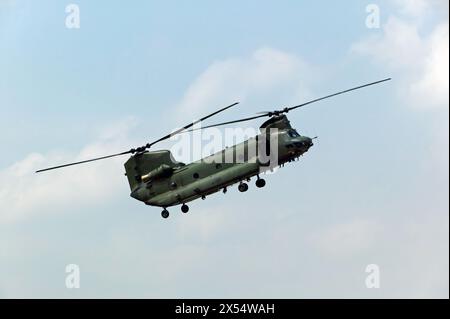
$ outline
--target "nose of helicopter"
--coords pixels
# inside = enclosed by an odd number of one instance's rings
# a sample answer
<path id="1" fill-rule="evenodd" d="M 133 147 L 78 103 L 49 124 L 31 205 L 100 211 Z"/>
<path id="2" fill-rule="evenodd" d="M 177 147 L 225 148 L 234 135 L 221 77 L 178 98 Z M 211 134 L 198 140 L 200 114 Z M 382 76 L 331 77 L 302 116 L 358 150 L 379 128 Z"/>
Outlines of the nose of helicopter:
<path id="1" fill-rule="evenodd" d="M 314 145 L 313 140 L 312 138 L 308 137 L 304 137 L 304 141 L 303 142 L 306 146 L 311 147 Z"/>
<path id="2" fill-rule="evenodd" d="M 307 150 L 314 145 L 313 140 L 312 138 L 304 136 L 302 136 L 296 139 L 298 140 L 294 142 L 294 145 L 299 148 L 303 150 Z"/>

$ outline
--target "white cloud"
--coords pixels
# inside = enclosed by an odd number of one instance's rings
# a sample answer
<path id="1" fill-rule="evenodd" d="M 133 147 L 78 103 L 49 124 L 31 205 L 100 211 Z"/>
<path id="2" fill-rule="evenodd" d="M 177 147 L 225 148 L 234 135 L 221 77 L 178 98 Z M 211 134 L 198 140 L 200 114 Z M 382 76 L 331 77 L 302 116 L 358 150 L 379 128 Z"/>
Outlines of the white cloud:
<path id="1" fill-rule="evenodd" d="M 384 68 L 392 72 L 396 81 L 399 85 L 402 96 L 411 106 L 427 108 L 433 107 L 448 108 L 449 80 L 449 44 L 448 19 L 433 24 L 430 32 L 424 25 L 423 21 L 431 10 L 437 11 L 441 9 L 441 3 L 436 1 L 414 0 L 416 1 L 397 0 L 398 11 L 396 15 L 390 16 L 384 26 L 381 34 L 373 35 L 353 45 L 352 52 L 370 56 Z"/>
<path id="2" fill-rule="evenodd" d="M 396 4 L 399 8 L 402 14 L 404 14 L 408 16 L 416 17 L 420 17 L 424 15 L 430 8 L 431 2 L 430 0 L 393 0 L 394 4 Z"/>
<path id="3" fill-rule="evenodd" d="M 427 16 L 428 16 L 436 11 L 440 13 L 448 13 L 448 8 L 449 4 L 448 0 L 390 0 L 396 6 L 400 13 L 406 17 L 419 19 L 421 23 Z"/>
<path id="4" fill-rule="evenodd" d="M 416 25 L 412 25 L 396 17 L 390 17 L 387 22 L 383 27 L 383 34 L 372 35 L 366 39 L 353 45 L 352 50 L 358 53 L 371 56 L 375 58 L 389 69 L 397 70 L 407 68 L 416 65 L 421 56 L 425 54 L 423 46 L 423 41 L 420 36 Z"/>
<path id="5" fill-rule="evenodd" d="M 0 223 L 19 220 L 32 216 L 35 212 L 43 213 L 57 210 L 62 211 L 68 210 L 75 201 L 77 204 L 90 203 L 111 198 L 117 194 L 119 190 L 123 190 L 123 185 L 127 183 L 124 177 L 122 163 L 125 158 L 118 158 L 71 167 L 65 169 L 35 174 L 36 170 L 64 163 L 73 162 L 117 152 L 130 145 L 126 134 L 127 130 L 135 122 L 128 119 L 123 122 L 103 130 L 98 140 L 86 146 L 76 155 L 65 153 L 60 150 L 50 152 L 46 154 L 32 153 L 8 167 L 0 171 Z"/>
<path id="6" fill-rule="evenodd" d="M 204 113 L 204 109 L 209 109 L 237 101 L 243 102 L 249 99 L 264 103 L 265 108 L 277 107 L 266 103 L 271 103 L 270 97 L 277 96 L 286 100 L 276 102 L 290 102 L 304 96 L 307 91 L 304 84 L 308 67 L 301 59 L 288 53 L 270 48 L 260 48 L 246 58 L 232 58 L 212 63 L 190 86 L 179 104 L 177 109 L 183 118 L 190 117 L 194 114 Z M 289 94 L 288 98 L 279 93 L 274 95 L 276 91 Z"/>
<path id="7" fill-rule="evenodd" d="M 382 231 L 382 227 L 377 222 L 369 220 L 359 220 L 355 219 L 345 223 L 336 224 L 322 230 L 315 234 L 310 238 L 312 243 L 325 255 L 340 257 L 346 257 L 353 254 L 356 254 L 369 249 L 373 245 L 378 234 Z"/>
<path id="8" fill-rule="evenodd" d="M 411 85 L 411 94 L 412 96 L 416 95 L 424 106 L 430 103 L 434 105 L 448 106 L 449 84 L 449 27 L 448 23 L 442 23 L 435 28 L 427 43 L 428 54 L 425 58 L 423 68 L 423 75 L 419 80 Z"/>

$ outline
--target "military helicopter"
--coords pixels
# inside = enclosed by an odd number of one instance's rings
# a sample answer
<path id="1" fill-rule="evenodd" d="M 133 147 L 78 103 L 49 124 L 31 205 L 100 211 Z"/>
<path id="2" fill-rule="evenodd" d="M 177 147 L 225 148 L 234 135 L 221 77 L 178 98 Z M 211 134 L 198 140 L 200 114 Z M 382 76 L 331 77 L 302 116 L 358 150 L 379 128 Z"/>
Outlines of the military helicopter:
<path id="1" fill-rule="evenodd" d="M 129 154 L 131 155 L 124 165 L 131 192 L 130 196 L 151 206 L 163 207 L 161 215 L 164 219 L 169 217 L 168 207 L 181 205 L 181 211 L 186 214 L 189 210 L 188 202 L 205 197 L 222 190 L 225 194 L 229 186 L 238 183 L 238 190 L 245 193 L 248 189 L 248 181 L 256 175 L 256 187 L 261 188 L 267 183 L 259 175 L 266 169 L 273 170 L 274 164 L 261 159 L 269 154 L 276 154 L 275 165 L 280 166 L 297 159 L 309 150 L 313 145 L 313 138 L 301 135 L 291 126 L 290 122 L 285 114 L 291 111 L 322 100 L 391 80 L 387 78 L 382 80 L 359 86 L 306 102 L 295 106 L 269 112 L 264 112 L 258 115 L 201 127 L 203 129 L 238 123 L 269 117 L 260 127 L 260 134 L 241 143 L 227 148 L 222 151 L 188 164 L 176 161 L 169 150 L 148 151 L 151 147 L 178 134 L 194 131 L 193 126 L 238 104 L 237 102 L 218 110 L 175 131 L 145 145 L 119 153 L 38 170 L 37 173 Z M 265 150 L 262 152 L 250 152 L 250 149 Z M 225 158 L 232 159 L 231 161 L 224 160 Z"/>

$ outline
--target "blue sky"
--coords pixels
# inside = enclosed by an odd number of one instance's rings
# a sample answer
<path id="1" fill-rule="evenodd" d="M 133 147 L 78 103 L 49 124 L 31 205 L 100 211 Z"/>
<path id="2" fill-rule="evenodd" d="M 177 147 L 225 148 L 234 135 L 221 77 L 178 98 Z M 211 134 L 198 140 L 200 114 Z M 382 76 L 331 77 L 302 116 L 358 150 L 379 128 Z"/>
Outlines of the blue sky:
<path id="1" fill-rule="evenodd" d="M 74 1 L 80 8 L 80 29 L 65 28 L 67 1 L 5 1 L 0 2 L 0 140 L 3 150 L 0 163 L 0 297 L 448 297 L 448 2 L 432 0 L 345 1 L 297 1 L 195 2 L 137 2 L 133 5 L 115 1 Z M 37 176 L 33 170 L 50 165 L 120 151 L 154 139 L 209 112 L 238 100 L 241 104 L 211 122 L 251 115 L 258 111 L 276 109 L 385 77 L 394 77 L 389 83 L 322 102 L 288 115 L 292 123 L 301 133 L 320 137 L 313 149 L 301 160 L 267 177 L 268 187 L 258 191 L 253 185 L 245 196 L 234 190 L 192 203 L 190 212 L 186 217 L 173 207 L 170 219 L 162 221 L 159 209 L 145 206 L 131 199 L 122 166 L 124 158 Z M 82 288 L 70 290 L 64 287 L 66 264 L 80 264 Z M 375 263 L 381 268 L 381 289 L 365 288 L 365 266 Z M 380 9 L 380 29 L 366 28 L 366 5 L 376 3 Z M 160 146 L 170 148 L 174 142 L 165 142 Z"/>

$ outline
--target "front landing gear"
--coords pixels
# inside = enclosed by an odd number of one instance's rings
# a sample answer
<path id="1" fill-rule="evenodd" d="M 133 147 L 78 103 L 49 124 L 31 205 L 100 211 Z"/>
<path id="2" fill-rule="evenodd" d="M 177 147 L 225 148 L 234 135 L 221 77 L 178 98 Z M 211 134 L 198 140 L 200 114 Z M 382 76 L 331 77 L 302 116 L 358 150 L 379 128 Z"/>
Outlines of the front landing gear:
<path id="1" fill-rule="evenodd" d="M 181 207 L 181 211 L 184 213 L 187 213 L 189 210 L 189 206 L 185 204 L 184 203 Z"/>
<path id="2" fill-rule="evenodd" d="M 169 217 L 169 211 L 166 209 L 165 209 L 161 212 L 161 216 L 165 219 Z"/>

